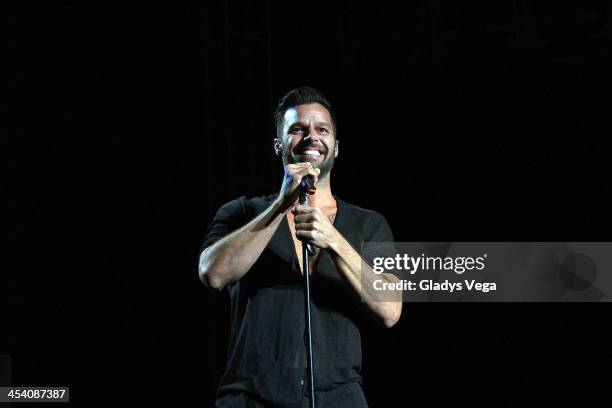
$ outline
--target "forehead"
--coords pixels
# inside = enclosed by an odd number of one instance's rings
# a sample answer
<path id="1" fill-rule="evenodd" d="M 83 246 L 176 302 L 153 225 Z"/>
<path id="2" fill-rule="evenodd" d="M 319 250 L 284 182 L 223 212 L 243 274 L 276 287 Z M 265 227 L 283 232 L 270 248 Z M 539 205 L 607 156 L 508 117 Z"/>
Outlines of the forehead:
<path id="1" fill-rule="evenodd" d="M 298 105 L 298 106 L 290 108 L 286 111 L 283 118 L 285 126 L 289 126 L 295 123 L 311 123 L 309 122 L 332 124 L 331 116 L 328 110 L 317 102 L 312 104 Z"/>

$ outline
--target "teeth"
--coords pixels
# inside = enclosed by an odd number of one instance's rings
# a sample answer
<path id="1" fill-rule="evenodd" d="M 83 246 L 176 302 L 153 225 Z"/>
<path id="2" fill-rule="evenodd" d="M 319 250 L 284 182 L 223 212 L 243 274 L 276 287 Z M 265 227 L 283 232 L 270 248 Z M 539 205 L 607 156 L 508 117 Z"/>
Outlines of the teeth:
<path id="1" fill-rule="evenodd" d="M 315 150 L 306 150 L 305 153 L 305 155 L 309 155 L 318 156 L 320 155 L 320 152 Z"/>

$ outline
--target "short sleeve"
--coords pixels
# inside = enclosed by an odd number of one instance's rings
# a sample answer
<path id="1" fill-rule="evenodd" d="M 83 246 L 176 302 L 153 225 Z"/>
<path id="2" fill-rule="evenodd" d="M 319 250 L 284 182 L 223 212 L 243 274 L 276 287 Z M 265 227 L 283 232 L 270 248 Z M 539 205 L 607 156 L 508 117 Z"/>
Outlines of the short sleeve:
<path id="1" fill-rule="evenodd" d="M 391 229 L 388 223 L 384 217 L 380 214 L 375 212 L 370 218 L 368 225 L 368 231 L 366 231 L 366 242 L 394 242 L 394 237 Z"/>
<path id="2" fill-rule="evenodd" d="M 215 243 L 215 242 L 241 227 L 249 222 L 249 214 L 246 197 L 242 196 L 223 205 L 217 212 L 207 230 L 205 239 L 200 252 Z"/>
<path id="3" fill-rule="evenodd" d="M 381 259 L 386 258 L 394 258 L 397 252 L 392 231 L 387 221 L 381 214 L 374 212 L 366 224 L 365 239 L 363 245 L 364 250 L 362 256 L 365 261 L 371 266 L 379 264 Z M 401 279 L 403 278 L 401 271 L 393 270 L 386 270 L 385 272 L 390 273 Z"/>

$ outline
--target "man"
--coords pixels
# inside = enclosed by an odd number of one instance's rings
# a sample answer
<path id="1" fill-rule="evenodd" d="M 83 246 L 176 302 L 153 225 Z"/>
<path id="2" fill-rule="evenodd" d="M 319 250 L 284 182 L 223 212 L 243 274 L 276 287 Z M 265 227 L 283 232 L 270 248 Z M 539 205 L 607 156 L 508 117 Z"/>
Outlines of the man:
<path id="1" fill-rule="evenodd" d="M 300 407 L 307 402 L 308 382 L 304 336 L 304 302 L 302 282 L 302 243 L 310 243 L 317 249 L 310 259 L 315 386 L 317 407 L 367 407 L 361 385 L 361 333 L 366 315 L 390 328 L 398 321 L 401 313 L 401 297 L 383 303 L 369 288 L 375 278 L 396 283 L 397 277 L 387 274 L 375 275 L 359 253 L 364 242 L 393 242 L 393 236 L 385 219 L 378 213 L 351 205 L 332 195 L 330 175 L 339 151 L 339 143 L 336 137 L 336 120 L 329 101 L 318 91 L 308 87 L 300 87 L 291 91 L 281 99 L 274 115 L 277 129 L 274 150 L 282 158 L 285 172 L 280 192 L 271 196 L 248 199 L 242 197 L 221 206 L 209 228 L 200 258 L 199 275 L 203 282 L 212 289 L 228 289 L 231 301 L 231 327 L 228 364 L 217 393 L 217 407 L 252 407 L 269 406 Z M 316 185 L 316 194 L 309 196 L 309 205 L 298 205 L 300 183 L 305 175 L 311 175 Z"/>

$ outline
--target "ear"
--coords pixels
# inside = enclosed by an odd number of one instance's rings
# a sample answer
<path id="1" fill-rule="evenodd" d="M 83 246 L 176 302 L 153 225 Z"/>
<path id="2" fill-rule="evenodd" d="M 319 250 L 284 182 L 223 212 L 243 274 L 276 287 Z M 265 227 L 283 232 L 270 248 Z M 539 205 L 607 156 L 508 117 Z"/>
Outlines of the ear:
<path id="1" fill-rule="evenodd" d="M 334 154 L 334 158 L 337 158 L 338 157 L 339 147 L 339 140 L 336 140 L 335 146 L 334 149 L 335 150 Z"/>
<path id="2" fill-rule="evenodd" d="M 280 156 L 282 153 L 282 145 L 279 139 L 275 137 L 274 142 L 274 149 L 277 156 Z"/>

